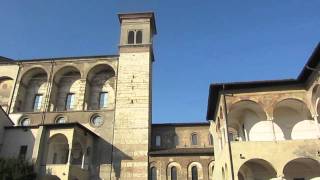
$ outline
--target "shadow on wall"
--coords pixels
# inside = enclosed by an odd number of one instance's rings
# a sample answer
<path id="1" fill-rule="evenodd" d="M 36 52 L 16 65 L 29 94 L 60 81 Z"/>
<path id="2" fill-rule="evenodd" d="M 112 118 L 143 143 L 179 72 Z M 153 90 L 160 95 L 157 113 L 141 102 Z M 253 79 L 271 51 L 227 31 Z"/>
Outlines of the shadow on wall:
<path id="1" fill-rule="evenodd" d="M 48 139 L 47 147 L 43 147 L 45 152 L 42 163 L 45 164 L 46 168 L 44 176 L 49 179 L 55 176 L 65 175 L 65 173 L 61 172 L 64 169 L 59 170 L 59 168 L 64 167 L 69 162 L 71 166 L 69 173 L 69 178 L 74 179 L 83 179 L 83 177 L 88 177 L 84 179 L 102 179 L 114 177 L 117 179 L 120 179 L 121 173 L 121 162 L 124 160 L 132 160 L 132 158 L 124 153 L 120 150 L 108 142 L 101 138 L 94 136 L 94 139 L 91 144 L 86 144 L 88 141 L 88 139 L 83 141 L 81 135 L 75 134 L 72 144 L 70 159 L 67 157 L 70 152 L 67 138 L 63 134 L 59 133 L 49 138 L 47 133 L 47 137 L 43 139 Z M 102 167 L 111 167 L 107 169 Z M 87 135 L 84 135 L 85 138 Z"/>
<path id="2" fill-rule="evenodd" d="M 115 175 L 116 179 L 120 179 L 121 173 L 121 162 L 124 160 L 132 160 L 132 157 L 131 157 L 120 150 L 119 149 L 103 139 L 100 138 L 98 141 L 98 148 L 96 151 L 96 155 L 94 158 L 94 162 L 95 162 L 98 169 L 100 169 L 101 166 L 106 164 L 112 166 L 112 169 L 110 173 L 110 177 L 112 177 L 114 173 L 114 177 Z"/>
<path id="3" fill-rule="evenodd" d="M 171 126 L 166 126 L 166 127 L 154 128 L 153 128 L 151 136 L 152 137 L 151 142 L 151 150 L 168 149 L 177 148 L 182 143 L 184 143 L 179 138 L 176 132 L 176 128 Z M 166 129 L 164 130 L 163 128 L 164 128 Z"/>

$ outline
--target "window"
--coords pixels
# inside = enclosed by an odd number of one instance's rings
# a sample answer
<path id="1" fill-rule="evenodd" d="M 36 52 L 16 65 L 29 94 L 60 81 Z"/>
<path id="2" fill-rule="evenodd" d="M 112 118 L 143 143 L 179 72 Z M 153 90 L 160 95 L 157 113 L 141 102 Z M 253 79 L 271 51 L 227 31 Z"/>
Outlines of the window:
<path id="1" fill-rule="evenodd" d="M 107 107 L 108 97 L 108 93 L 106 92 L 101 92 L 99 96 L 99 104 L 100 110 L 102 108 L 106 108 Z"/>
<path id="2" fill-rule="evenodd" d="M 177 180 L 177 169 L 174 165 L 172 168 L 171 166 L 171 180 Z"/>
<path id="3" fill-rule="evenodd" d="M 91 123 L 94 127 L 98 127 L 102 125 L 104 122 L 103 118 L 99 115 L 96 115 L 91 118 Z"/>
<path id="4" fill-rule="evenodd" d="M 21 119 L 19 124 L 21 125 L 19 126 L 26 126 L 30 125 L 30 119 L 28 118 L 22 118 L 22 121 Z"/>
<path id="5" fill-rule="evenodd" d="M 213 137 L 210 133 L 209 135 L 209 144 L 212 145 L 213 145 Z"/>
<path id="6" fill-rule="evenodd" d="M 179 145 L 179 139 L 178 135 L 175 135 L 174 138 L 174 145 L 177 146 Z"/>
<path id="7" fill-rule="evenodd" d="M 156 146 L 160 147 L 161 145 L 161 136 L 156 136 Z"/>
<path id="8" fill-rule="evenodd" d="M 27 145 L 22 145 L 24 146 L 20 146 L 19 157 L 19 159 L 21 159 L 25 160 L 27 151 Z"/>
<path id="9" fill-rule="evenodd" d="M 129 31 L 128 34 L 128 44 L 134 44 L 134 31 Z"/>
<path id="10" fill-rule="evenodd" d="M 66 122 L 64 117 L 58 117 L 56 121 L 56 124 L 61 124 Z"/>
<path id="11" fill-rule="evenodd" d="M 33 107 L 34 111 L 38 111 L 42 108 L 41 107 L 43 96 L 42 94 L 36 94 L 34 98 L 34 102 Z"/>
<path id="12" fill-rule="evenodd" d="M 198 171 L 196 166 L 193 166 L 191 170 L 192 176 L 192 180 L 198 180 Z"/>
<path id="13" fill-rule="evenodd" d="M 73 93 L 68 93 L 67 95 L 65 108 L 66 110 L 70 110 L 74 108 L 75 94 Z"/>
<path id="14" fill-rule="evenodd" d="M 142 44 L 142 31 L 140 30 L 136 32 L 136 44 Z"/>
<path id="15" fill-rule="evenodd" d="M 197 133 L 196 135 L 195 133 L 191 135 L 191 144 L 193 145 L 197 145 L 198 144 L 198 140 Z"/>
<path id="16" fill-rule="evenodd" d="M 151 172 L 150 175 L 151 173 L 150 180 L 157 180 L 157 171 L 156 167 L 152 167 L 151 170 Z"/>
<path id="17" fill-rule="evenodd" d="M 128 32 L 128 42 L 126 43 L 131 44 L 142 44 L 143 36 L 142 30 L 132 30 Z"/>

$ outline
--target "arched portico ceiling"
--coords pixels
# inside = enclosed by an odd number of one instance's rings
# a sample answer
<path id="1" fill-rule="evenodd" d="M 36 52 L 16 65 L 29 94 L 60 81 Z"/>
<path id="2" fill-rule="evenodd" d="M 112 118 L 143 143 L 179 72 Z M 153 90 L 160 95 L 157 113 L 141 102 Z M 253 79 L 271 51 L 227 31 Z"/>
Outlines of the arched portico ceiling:
<path id="1" fill-rule="evenodd" d="M 254 101 L 250 100 L 241 100 L 231 105 L 229 109 L 228 117 L 229 123 L 236 123 L 232 121 L 234 120 L 238 120 L 242 118 L 244 114 L 249 112 L 254 114 L 260 119 L 265 120 L 267 119 L 267 115 L 262 106 L 258 103 Z"/>
<path id="2" fill-rule="evenodd" d="M 269 179 L 278 177 L 277 176 L 277 173 L 272 164 L 265 160 L 261 159 L 250 159 L 242 164 L 238 171 L 238 177 L 240 176 L 245 179 L 249 178 L 247 177 L 254 178 Z"/>
<path id="3" fill-rule="evenodd" d="M 285 177 L 286 178 L 291 179 L 289 178 L 299 177 L 307 179 L 316 178 L 314 177 L 320 178 L 320 162 L 316 160 L 309 158 L 308 158 L 302 157 L 304 158 L 300 158 L 294 159 L 290 161 L 285 165 L 283 169 L 283 173 Z"/>
<path id="4" fill-rule="evenodd" d="M 287 98 L 289 99 L 284 99 L 278 102 L 274 105 L 273 115 L 276 115 L 276 111 L 279 109 L 284 108 L 288 108 L 295 111 L 299 114 L 303 116 L 304 117 L 310 118 L 311 117 L 311 113 L 310 110 L 306 104 L 302 100 L 293 98 Z"/>
<path id="5" fill-rule="evenodd" d="M 43 79 L 47 80 L 48 76 L 46 71 L 43 68 L 39 67 L 35 67 L 31 69 L 30 69 L 24 73 L 22 74 L 21 78 L 21 82 L 26 85 L 28 84 L 31 79 Z"/>
<path id="6" fill-rule="evenodd" d="M 115 71 L 114 70 L 110 65 L 106 64 L 99 64 L 90 69 L 87 75 L 87 80 L 89 80 L 89 82 L 93 79 L 95 75 L 102 73 L 106 73 L 107 75 L 111 77 L 115 75 Z"/>
<path id="7" fill-rule="evenodd" d="M 59 81 L 60 81 L 62 77 L 79 77 L 80 79 L 81 75 L 80 70 L 77 68 L 73 66 L 65 66 L 61 68 L 54 74 L 54 81 L 55 83 L 59 83 Z"/>

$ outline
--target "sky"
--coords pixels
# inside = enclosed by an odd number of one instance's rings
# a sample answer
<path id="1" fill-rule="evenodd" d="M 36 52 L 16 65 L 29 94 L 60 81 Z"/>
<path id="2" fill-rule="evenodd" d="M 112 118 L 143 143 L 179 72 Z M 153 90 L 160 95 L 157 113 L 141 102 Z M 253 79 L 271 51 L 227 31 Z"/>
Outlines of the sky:
<path id="1" fill-rule="evenodd" d="M 119 24 L 116 14 L 126 12 L 155 11 L 157 28 L 158 33 L 154 39 L 155 61 L 153 65 L 153 123 L 182 122 L 204 122 L 206 117 L 209 83 L 296 78 L 313 51 L 320 38 L 320 0 L 266 0 L 262 1 L 252 0 L 203 0 L 199 1 L 193 0 L 70 0 L 0 0 L 0 55 L 17 60 L 21 59 L 118 54 L 119 34 Z"/>

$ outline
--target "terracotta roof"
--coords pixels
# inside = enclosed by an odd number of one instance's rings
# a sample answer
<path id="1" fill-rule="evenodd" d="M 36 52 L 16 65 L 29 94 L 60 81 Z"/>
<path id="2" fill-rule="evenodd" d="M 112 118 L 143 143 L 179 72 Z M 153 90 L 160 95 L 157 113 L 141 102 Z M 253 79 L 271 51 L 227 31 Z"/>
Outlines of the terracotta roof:
<path id="1" fill-rule="evenodd" d="M 309 59 L 299 75 L 296 79 L 271 80 L 262 81 L 242 82 L 221 83 L 215 84 L 211 84 L 209 88 L 208 104 L 207 109 L 207 120 L 214 120 L 214 118 L 216 114 L 216 109 L 217 105 L 219 102 L 219 95 L 222 91 L 239 90 L 256 90 L 256 88 L 277 88 L 287 86 L 296 87 L 294 88 L 300 87 L 304 87 L 306 82 L 314 70 L 311 69 L 316 68 L 320 61 L 320 44 L 319 42 L 313 53 Z"/>
<path id="2" fill-rule="evenodd" d="M 184 155 L 182 156 L 188 155 L 190 156 L 195 155 L 199 156 L 200 155 L 206 155 L 213 156 L 214 154 L 214 149 L 212 148 L 174 148 L 174 149 L 156 150 L 151 150 L 149 153 L 150 156 L 175 156 Z"/>

